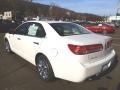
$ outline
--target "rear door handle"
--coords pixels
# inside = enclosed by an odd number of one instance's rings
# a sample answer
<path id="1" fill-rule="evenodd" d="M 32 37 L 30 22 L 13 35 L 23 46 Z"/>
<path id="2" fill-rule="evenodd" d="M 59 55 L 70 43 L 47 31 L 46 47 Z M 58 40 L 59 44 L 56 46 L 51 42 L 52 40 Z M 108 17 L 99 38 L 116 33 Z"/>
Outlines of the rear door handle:
<path id="1" fill-rule="evenodd" d="M 34 44 L 39 45 L 39 43 L 37 42 L 33 42 Z"/>
<path id="2" fill-rule="evenodd" d="M 16 38 L 19 40 L 21 40 L 21 38 Z"/>

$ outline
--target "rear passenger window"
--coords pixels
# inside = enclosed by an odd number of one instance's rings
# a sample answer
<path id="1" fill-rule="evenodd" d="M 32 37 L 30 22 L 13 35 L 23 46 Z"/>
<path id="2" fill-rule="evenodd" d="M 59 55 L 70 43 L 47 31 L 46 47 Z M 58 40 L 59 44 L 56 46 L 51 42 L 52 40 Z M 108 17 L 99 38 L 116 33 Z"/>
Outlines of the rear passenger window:
<path id="1" fill-rule="evenodd" d="M 36 36 L 37 31 L 39 27 L 37 25 L 33 24 L 29 26 L 28 31 L 28 35 L 32 36 Z"/>
<path id="2" fill-rule="evenodd" d="M 31 23 L 28 28 L 28 31 L 27 35 L 37 37 L 45 37 L 46 34 L 42 25 L 38 23 Z"/>

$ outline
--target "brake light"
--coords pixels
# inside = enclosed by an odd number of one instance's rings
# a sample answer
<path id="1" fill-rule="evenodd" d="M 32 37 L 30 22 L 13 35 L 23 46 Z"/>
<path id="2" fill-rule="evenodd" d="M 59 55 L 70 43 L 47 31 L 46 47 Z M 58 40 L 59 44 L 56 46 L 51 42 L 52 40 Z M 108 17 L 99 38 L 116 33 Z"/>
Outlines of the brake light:
<path id="1" fill-rule="evenodd" d="M 106 44 L 106 49 L 112 46 L 112 41 L 114 40 L 109 40 Z"/>
<path id="2" fill-rule="evenodd" d="M 88 45 L 79 46 L 79 45 L 68 44 L 69 49 L 75 54 L 78 55 L 82 55 L 96 52 L 104 50 L 103 49 L 103 48 L 102 44 L 98 44 Z"/>

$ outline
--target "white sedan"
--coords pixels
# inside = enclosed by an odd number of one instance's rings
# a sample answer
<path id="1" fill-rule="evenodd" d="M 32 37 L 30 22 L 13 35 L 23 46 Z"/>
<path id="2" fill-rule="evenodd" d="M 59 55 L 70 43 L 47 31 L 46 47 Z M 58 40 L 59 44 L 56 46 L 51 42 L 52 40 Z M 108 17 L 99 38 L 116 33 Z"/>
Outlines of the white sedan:
<path id="1" fill-rule="evenodd" d="M 114 49 L 111 47 L 112 41 L 111 37 L 100 35 L 98 35 L 87 30 L 81 26 L 73 23 L 68 22 L 50 21 L 29 21 L 24 23 L 17 27 L 14 31 L 10 33 L 6 33 L 5 38 L 5 48 L 7 52 L 13 52 L 17 54 L 23 58 L 36 66 L 41 79 L 44 80 L 53 80 L 55 77 L 67 80 L 74 82 L 79 82 L 83 81 L 87 78 L 105 71 L 111 66 L 113 61 L 114 61 L 115 53 Z"/>

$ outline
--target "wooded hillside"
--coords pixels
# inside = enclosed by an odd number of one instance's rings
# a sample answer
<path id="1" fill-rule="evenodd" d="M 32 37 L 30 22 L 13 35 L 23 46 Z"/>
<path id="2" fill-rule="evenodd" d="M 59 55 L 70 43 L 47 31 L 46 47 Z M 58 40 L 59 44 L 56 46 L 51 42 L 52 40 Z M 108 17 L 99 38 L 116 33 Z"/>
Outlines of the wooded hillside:
<path id="1" fill-rule="evenodd" d="M 91 14 L 82 13 L 78 13 L 71 10 L 65 9 L 61 7 L 54 5 L 46 5 L 35 3 L 28 2 L 23 0 L 0 0 L 0 12 L 3 13 L 5 11 L 14 11 L 14 12 L 19 14 L 19 15 L 24 17 L 27 16 L 37 16 L 52 17 L 60 19 L 63 18 L 73 19 L 90 20 L 94 21 L 99 20 L 99 21 L 103 19 L 101 18 L 103 17 Z"/>

